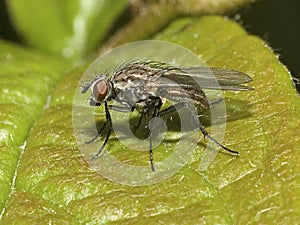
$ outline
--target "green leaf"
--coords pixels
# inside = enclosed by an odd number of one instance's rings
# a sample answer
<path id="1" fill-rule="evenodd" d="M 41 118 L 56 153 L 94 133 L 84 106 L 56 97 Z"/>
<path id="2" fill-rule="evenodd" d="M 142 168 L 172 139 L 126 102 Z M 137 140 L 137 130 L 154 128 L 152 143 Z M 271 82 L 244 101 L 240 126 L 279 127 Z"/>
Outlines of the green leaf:
<path id="1" fill-rule="evenodd" d="M 63 76 L 62 72 L 69 67 L 67 63 L 60 58 L 51 57 L 29 49 L 30 50 L 2 41 L 1 42 L 0 60 L 1 66 L 0 70 L 1 78 L 1 94 L 0 98 L 1 108 L 1 125 L 0 146 L 4 145 L 13 147 L 22 145 L 33 123 L 36 121 L 42 110 L 48 95 L 49 95 L 57 81 Z"/>
<path id="2" fill-rule="evenodd" d="M 39 117 L 43 101 L 34 100 L 42 93 L 44 101 L 51 88 L 47 86 L 38 93 L 24 93 L 23 95 L 33 94 L 27 99 L 32 99 L 36 111 L 35 118 L 26 119 L 19 132 L 24 136 L 15 133 L 13 141 L 4 141 L 1 150 L 1 176 L 0 189 L 6 191 L 0 193 L 3 208 L 0 224 L 33 224 L 44 223 L 98 224 L 102 223 L 127 224 L 204 224 L 295 224 L 300 220 L 299 181 L 299 146 L 300 100 L 291 82 L 289 73 L 266 44 L 258 38 L 247 34 L 239 25 L 232 21 L 218 16 L 208 16 L 200 18 L 185 18 L 174 21 L 155 38 L 177 43 L 194 51 L 210 66 L 224 67 L 238 70 L 249 74 L 253 79 L 251 85 L 255 90 L 246 92 L 225 92 L 229 117 L 226 126 L 226 134 L 223 142 L 226 146 L 241 151 L 239 158 L 220 153 L 207 170 L 199 171 L 198 166 L 203 154 L 204 146 L 200 144 L 188 164 L 178 173 L 169 179 L 155 185 L 139 187 L 126 186 L 111 182 L 90 170 L 80 153 L 73 135 L 72 120 L 72 109 L 74 92 L 86 67 L 74 69 L 59 82 L 52 94 L 51 103 Z M 123 150 L 118 140 L 112 139 L 107 147 L 116 157 L 128 163 L 133 162 L 149 163 L 147 153 Z M 57 68 L 46 56 L 43 61 L 37 64 L 42 68 L 51 68 L 42 78 L 55 81 L 63 76 L 63 62 L 57 62 Z M 19 110 L 17 101 L 4 118 L 18 118 L 23 115 L 27 115 L 26 110 Z M 8 79 L 1 74 L 2 66 L 10 63 L 9 49 L 4 43 L 0 72 L 3 82 Z M 14 76 L 25 67 L 21 59 L 12 62 L 18 70 L 11 69 L 9 74 Z M 162 146 L 155 151 L 156 160 L 163 159 L 168 154 Z M 37 80 L 24 86 L 24 91 L 39 87 L 43 82 Z M 32 62 L 29 51 L 20 55 Z M 19 147 L 26 139 L 26 147 L 24 152 Z M 10 103 L 10 95 L 2 94 L 4 99 Z M 3 140 L 9 139 L 12 128 L 8 132 Z M 28 128 L 35 122 L 28 136 Z M 38 66 L 34 62 L 33 71 Z M 6 88 L 14 84 L 8 82 Z"/>
<path id="3" fill-rule="evenodd" d="M 48 96 L 53 90 L 54 86 L 62 76 L 64 71 L 70 66 L 61 59 L 47 56 L 31 49 L 26 49 L 20 46 L 17 46 L 7 42 L 1 41 L 0 44 L 0 81 L 1 85 L 0 108 L 0 189 L 0 206 L 2 210 L 5 206 L 5 203 L 12 190 L 14 183 L 14 178 L 18 165 L 18 161 L 30 130 L 34 122 L 36 122 L 43 110 L 43 108 Z"/>
<path id="4" fill-rule="evenodd" d="M 95 49 L 104 38 L 113 23 L 127 5 L 127 0 L 112 1 L 98 0 L 72 0 L 58 1 L 46 0 L 42 1 L 34 0 L 24 1 L 12 0 L 7 2 L 10 15 L 16 29 L 22 37 L 29 45 L 46 51 L 52 53 L 59 54 L 65 57 L 70 58 L 77 59 L 95 50 Z"/>

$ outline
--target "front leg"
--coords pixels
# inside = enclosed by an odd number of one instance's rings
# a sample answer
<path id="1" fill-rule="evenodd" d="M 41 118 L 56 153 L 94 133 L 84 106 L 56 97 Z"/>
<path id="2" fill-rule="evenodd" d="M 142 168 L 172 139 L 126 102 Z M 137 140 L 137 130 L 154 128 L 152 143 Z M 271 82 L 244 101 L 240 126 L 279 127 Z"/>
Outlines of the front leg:
<path id="1" fill-rule="evenodd" d="M 130 112 L 134 109 L 126 106 L 108 105 L 105 101 L 105 103 L 106 120 L 102 127 L 98 130 L 96 135 L 90 140 L 85 142 L 87 144 L 93 143 L 94 142 L 100 137 L 107 126 L 108 124 L 111 128 L 111 115 L 110 117 L 109 109 L 110 109 L 121 112 Z M 93 106 L 100 106 L 101 104 L 102 103 L 96 102 L 92 99 L 94 98 L 90 98 L 90 105 Z M 109 133 L 111 132 L 110 130 Z"/>
<path id="2" fill-rule="evenodd" d="M 112 129 L 112 123 L 111 116 L 109 110 L 110 109 L 121 112 L 129 112 L 133 111 L 133 108 L 125 107 L 127 106 L 122 106 L 108 105 L 106 101 L 105 103 L 105 107 L 106 121 L 97 133 L 96 136 L 89 141 L 86 142 L 86 144 L 89 144 L 97 140 L 102 134 L 106 127 L 107 129 L 108 127 L 108 131 L 104 141 L 101 147 L 98 151 L 93 157 L 92 159 L 96 159 L 99 156 L 106 145 L 109 139 Z M 98 105 L 94 104 L 95 102 L 92 101 L 91 105 L 97 106 Z"/>
<path id="3" fill-rule="evenodd" d="M 107 123 L 108 125 L 108 129 L 109 129 L 105 139 L 101 147 L 98 151 L 92 158 L 93 160 L 95 159 L 99 156 L 106 145 L 109 139 L 112 129 L 112 122 L 111 117 L 108 106 L 107 102 L 105 100 L 105 107 L 106 119 L 105 126 L 102 127 L 105 127 Z"/>
<path id="4" fill-rule="evenodd" d="M 112 105 L 108 105 L 108 108 L 114 110 L 114 111 L 123 112 L 131 112 L 135 109 L 132 107 L 124 106 Z"/>

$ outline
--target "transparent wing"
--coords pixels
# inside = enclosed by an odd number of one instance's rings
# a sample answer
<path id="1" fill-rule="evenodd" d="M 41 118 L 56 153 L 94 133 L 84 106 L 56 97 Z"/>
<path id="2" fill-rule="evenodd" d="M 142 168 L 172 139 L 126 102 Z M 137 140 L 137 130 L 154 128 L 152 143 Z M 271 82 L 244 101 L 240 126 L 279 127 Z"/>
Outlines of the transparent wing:
<path id="1" fill-rule="evenodd" d="M 146 88 L 150 87 L 149 88 L 149 92 L 151 92 L 155 95 L 163 97 L 167 99 L 179 102 L 183 102 L 196 104 L 197 107 L 202 108 L 208 108 L 209 105 L 208 100 L 201 88 L 195 88 L 189 85 L 175 85 L 177 84 L 171 85 L 169 83 L 165 81 L 166 82 L 161 82 L 157 83 L 157 82 L 154 84 L 146 85 Z M 152 91 L 152 90 L 156 90 L 157 91 Z"/>
<path id="2" fill-rule="evenodd" d="M 237 91 L 246 90 L 250 90 L 253 88 L 242 85 L 243 84 L 251 82 L 252 78 L 246 74 L 241 72 L 227 69 L 223 68 L 199 67 L 192 67 L 188 68 L 186 67 L 170 70 L 162 75 L 166 78 L 184 85 L 193 86 L 199 86 L 203 89 L 232 90 L 239 90 Z"/>

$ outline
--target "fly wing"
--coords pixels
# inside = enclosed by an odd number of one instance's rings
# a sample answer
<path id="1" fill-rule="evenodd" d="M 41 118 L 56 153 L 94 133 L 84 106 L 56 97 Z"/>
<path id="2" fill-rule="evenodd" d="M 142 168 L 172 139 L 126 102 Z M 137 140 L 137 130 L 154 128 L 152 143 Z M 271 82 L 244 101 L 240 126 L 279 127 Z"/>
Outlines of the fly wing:
<path id="1" fill-rule="evenodd" d="M 222 68 L 200 67 L 180 67 L 164 65 L 161 65 L 161 72 L 157 74 L 161 77 L 153 82 L 147 82 L 146 88 L 159 90 L 159 94 L 164 96 L 168 99 L 190 102 L 188 101 L 192 100 L 195 102 L 198 107 L 204 108 L 208 108 L 208 101 L 202 89 L 227 90 L 241 91 L 244 90 L 250 90 L 253 88 L 242 85 L 243 84 L 251 82 L 252 78 L 246 74 L 241 72 Z M 182 94 L 184 90 L 186 94 Z"/>
<path id="2" fill-rule="evenodd" d="M 191 86 L 199 86 L 203 89 L 228 90 L 242 91 L 243 90 L 250 90 L 253 88 L 242 85 L 243 84 L 251 82 L 252 78 L 246 74 L 241 72 L 227 69 L 223 68 L 201 67 L 192 67 L 188 68 L 184 67 L 177 70 L 177 71 L 171 70 L 162 75 L 166 78 L 178 83 L 185 84 Z"/>
<path id="3" fill-rule="evenodd" d="M 207 109 L 209 106 L 208 100 L 200 86 L 194 85 L 190 85 L 186 83 L 185 84 L 173 81 L 164 77 L 160 77 L 155 79 L 155 81 L 150 80 L 146 81 L 145 82 L 143 88 L 147 93 L 151 93 L 151 95 L 152 95 L 168 99 L 169 100 L 177 102 L 184 102 L 188 103 L 195 104 L 197 108 Z"/>
<path id="4" fill-rule="evenodd" d="M 143 98 L 149 94 L 160 97 L 164 97 L 170 100 L 191 102 L 189 101 L 194 101 L 198 107 L 204 108 L 208 108 L 208 101 L 202 89 L 229 90 L 248 90 L 252 89 L 242 84 L 252 81 L 251 77 L 241 72 L 221 68 L 199 67 L 182 67 L 154 61 L 132 61 L 116 69 L 113 76 L 115 88 L 134 96 L 139 96 L 139 98 Z"/>

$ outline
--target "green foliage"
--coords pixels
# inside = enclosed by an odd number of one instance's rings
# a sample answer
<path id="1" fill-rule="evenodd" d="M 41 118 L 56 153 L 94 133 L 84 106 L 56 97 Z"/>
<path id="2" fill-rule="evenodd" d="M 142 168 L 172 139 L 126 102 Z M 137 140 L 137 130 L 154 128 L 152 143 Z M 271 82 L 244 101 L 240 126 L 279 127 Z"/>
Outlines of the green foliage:
<path id="1" fill-rule="evenodd" d="M 73 135 L 72 118 L 72 107 L 75 90 L 86 67 L 73 68 L 66 60 L 2 41 L 0 43 L 0 80 L 1 84 L 0 107 L 0 207 L 2 211 L 0 224 L 98 224 L 102 223 L 125 224 L 250 224 L 296 224 L 300 219 L 299 180 L 299 150 L 300 100 L 291 82 L 289 73 L 269 47 L 258 38 L 247 34 L 238 24 L 225 18 L 217 16 L 205 16 L 197 18 L 184 18 L 175 20 L 157 35 L 155 39 L 177 43 L 195 52 L 210 66 L 231 68 L 249 74 L 253 79 L 251 85 L 255 90 L 247 92 L 225 92 L 227 111 L 229 115 L 224 143 L 233 149 L 239 150 L 241 154 L 239 158 L 220 153 L 210 167 L 204 171 L 199 171 L 198 166 L 203 154 L 203 145 L 199 144 L 193 157 L 181 171 L 169 179 L 151 186 L 135 187 L 126 186 L 111 182 L 90 170 L 80 153 Z M 148 163 L 148 154 L 125 152 L 116 138 L 108 146 L 116 156 L 126 161 L 138 161 Z M 163 147 L 156 150 L 156 156 L 162 159 L 167 155 Z M 60 22 L 56 20 L 58 33 L 67 32 L 62 29 Z M 75 11 L 70 9 L 68 14 L 71 19 Z M 35 38 L 40 39 L 37 35 L 30 43 L 38 43 Z M 46 47 L 46 39 L 40 43 Z M 51 49 L 62 50 L 62 46 Z"/>
<path id="2" fill-rule="evenodd" d="M 48 52 L 58 54 L 68 58 L 77 59 L 88 54 L 95 50 L 100 41 L 104 39 L 107 32 L 110 28 L 114 21 L 120 14 L 128 4 L 126 0 L 111 1 L 101 0 L 86 0 L 88 1 L 72 0 L 57 1 L 47 0 L 41 1 L 37 0 L 21 1 L 15 0 L 7 1 L 12 20 L 17 30 L 25 41 L 31 46 L 41 49 Z"/>

